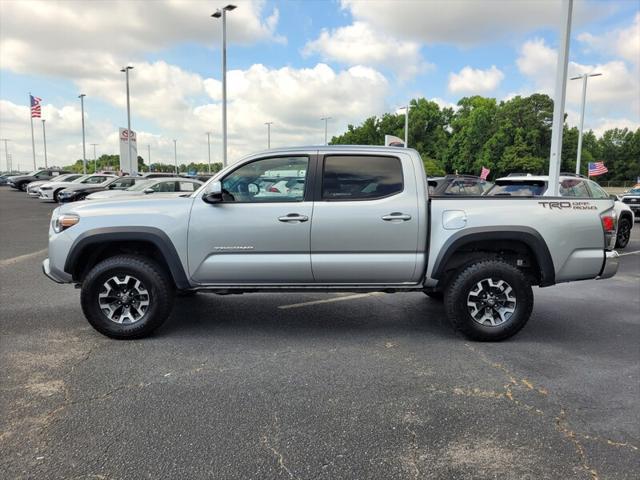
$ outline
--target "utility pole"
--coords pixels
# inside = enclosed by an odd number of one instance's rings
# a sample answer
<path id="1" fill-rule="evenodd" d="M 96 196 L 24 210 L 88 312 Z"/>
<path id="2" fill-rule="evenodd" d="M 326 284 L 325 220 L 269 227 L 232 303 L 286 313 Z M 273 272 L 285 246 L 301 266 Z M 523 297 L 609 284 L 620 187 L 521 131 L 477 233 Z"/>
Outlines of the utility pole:
<path id="1" fill-rule="evenodd" d="M 576 167 L 576 174 L 580 175 L 581 154 L 583 138 L 583 128 L 585 111 L 586 99 L 587 81 L 589 77 L 600 76 L 603 74 L 599 73 L 592 73 L 590 74 L 585 74 L 574 77 L 573 76 L 570 80 L 582 79 L 582 95 L 581 112 L 579 128 L 579 135 L 577 152 Z"/>
<path id="2" fill-rule="evenodd" d="M 133 174 L 133 172 L 137 171 L 137 158 L 136 160 L 135 167 L 132 162 L 131 153 L 131 138 L 132 134 L 131 127 L 130 104 L 129 74 L 129 70 L 133 69 L 133 66 L 128 66 L 120 68 L 122 69 L 119 71 L 125 73 L 126 89 L 127 120 L 127 136 L 128 158 L 129 174 Z"/>
<path id="3" fill-rule="evenodd" d="M 221 9 L 218 9 L 214 14 L 210 15 L 215 18 L 222 18 L 222 97 L 222 125 L 223 147 L 223 169 L 227 164 L 227 92 L 226 83 L 227 65 L 226 42 L 226 16 L 227 12 L 234 10 L 237 6 L 229 4 Z"/>
<path id="4" fill-rule="evenodd" d="M 265 124 L 267 127 L 267 145 L 269 150 L 271 147 L 271 135 L 270 133 L 271 129 L 271 125 L 274 123 L 272 122 L 265 122 Z M 325 141 L 326 143 L 326 138 Z"/>
<path id="5" fill-rule="evenodd" d="M 211 174 L 211 151 L 210 136 L 210 132 L 207 132 L 208 152 L 208 173 Z"/>
<path id="6" fill-rule="evenodd" d="M 324 121 L 324 144 L 327 145 L 328 145 L 328 141 L 327 128 L 328 120 L 332 119 L 332 117 L 324 117 L 320 119 Z"/>
<path id="7" fill-rule="evenodd" d="M 148 149 L 148 168 L 150 172 L 151 162 L 151 151 L 150 144 L 147 145 Z"/>
<path id="8" fill-rule="evenodd" d="M 560 39 L 557 62 L 555 86 L 552 132 L 549 167 L 549 176 L 548 188 L 544 195 L 551 196 L 559 196 L 559 180 L 561 164 L 562 143 L 564 119 L 564 111 L 566 95 L 566 89 L 570 40 L 573 0 L 562 0 L 561 26 Z"/>
<path id="9" fill-rule="evenodd" d="M 44 153 L 45 167 L 46 169 L 48 165 L 47 156 L 47 151 L 46 136 L 45 123 L 45 119 L 42 119 L 43 138 L 44 148 Z"/>
<path id="10" fill-rule="evenodd" d="M 33 108 L 38 105 L 34 102 L 38 102 L 41 100 L 38 98 L 36 98 L 31 95 L 31 92 L 29 92 L 30 110 L 31 133 L 32 141 L 33 166 L 34 171 L 38 168 L 36 166 L 35 143 L 34 130 L 33 123 L 34 113 Z"/>
<path id="11" fill-rule="evenodd" d="M 406 106 L 400 108 L 401 110 L 405 109 L 405 117 L 404 136 L 404 147 L 408 149 L 408 135 L 409 115 L 410 105 L 406 105 Z"/>
<path id="12" fill-rule="evenodd" d="M 97 163 L 96 146 L 100 144 L 92 143 L 89 145 L 93 146 L 94 165 L 94 173 L 97 173 Z"/>
<path id="13" fill-rule="evenodd" d="M 84 100 L 85 94 L 80 94 L 78 98 L 80 98 L 81 102 L 82 129 L 82 133 L 83 155 L 83 174 L 87 174 L 86 167 L 86 155 L 85 132 L 84 109 Z"/>
<path id="14" fill-rule="evenodd" d="M 178 174 L 178 170 L 177 155 L 177 140 L 175 139 L 173 139 L 174 145 L 174 153 L 175 171 L 176 175 Z"/>
<path id="15" fill-rule="evenodd" d="M 7 145 L 10 140 L 11 139 L 2 138 L 4 139 L 0 139 L 0 141 L 3 141 L 5 145 L 5 157 L 7 169 L 8 172 L 12 172 L 12 167 L 10 157 L 8 151 L 8 147 Z"/>

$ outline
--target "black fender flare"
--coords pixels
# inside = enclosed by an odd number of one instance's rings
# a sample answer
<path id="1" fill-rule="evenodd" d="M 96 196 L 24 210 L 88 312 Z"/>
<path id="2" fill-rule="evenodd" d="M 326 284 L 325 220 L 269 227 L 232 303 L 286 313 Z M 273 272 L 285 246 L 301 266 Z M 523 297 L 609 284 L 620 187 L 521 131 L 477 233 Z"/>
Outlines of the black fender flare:
<path id="1" fill-rule="evenodd" d="M 98 244 L 106 244 L 110 242 L 143 241 L 153 244 L 160 252 L 169 270 L 174 282 L 179 289 L 189 289 L 190 285 L 176 249 L 172 242 L 165 232 L 157 228 L 151 227 L 104 227 L 85 231 L 76 238 L 70 249 L 65 262 L 64 271 L 70 274 L 74 272 L 83 253 L 88 247 Z"/>
<path id="2" fill-rule="evenodd" d="M 520 226 L 503 226 L 499 227 L 483 227 L 469 228 L 458 232 L 450 237 L 444 244 L 435 261 L 431 277 L 438 280 L 443 276 L 447 263 L 460 248 L 479 241 L 516 241 L 527 245 L 533 253 L 541 271 L 541 277 L 540 286 L 549 286 L 555 284 L 555 270 L 552 258 L 547 245 L 545 241 L 538 231 L 530 227 Z"/>

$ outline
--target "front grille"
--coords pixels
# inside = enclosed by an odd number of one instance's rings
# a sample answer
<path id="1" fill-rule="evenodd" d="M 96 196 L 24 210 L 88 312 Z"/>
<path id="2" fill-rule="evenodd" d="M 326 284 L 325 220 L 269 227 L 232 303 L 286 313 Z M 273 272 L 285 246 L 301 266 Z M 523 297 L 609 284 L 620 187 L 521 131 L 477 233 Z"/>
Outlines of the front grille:
<path id="1" fill-rule="evenodd" d="M 630 204 L 640 204 L 640 198 L 631 198 L 627 197 L 622 199 L 623 203 Z"/>

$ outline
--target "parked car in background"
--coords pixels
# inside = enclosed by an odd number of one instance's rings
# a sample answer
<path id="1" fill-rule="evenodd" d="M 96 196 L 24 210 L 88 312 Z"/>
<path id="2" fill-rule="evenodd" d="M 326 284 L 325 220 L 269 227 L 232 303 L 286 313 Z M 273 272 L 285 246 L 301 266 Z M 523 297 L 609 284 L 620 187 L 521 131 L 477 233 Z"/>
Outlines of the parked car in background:
<path id="1" fill-rule="evenodd" d="M 637 221 L 640 217 L 640 186 L 637 186 L 624 193 L 620 198 L 620 201 L 629 206 L 629 207 L 633 212 Z"/>
<path id="2" fill-rule="evenodd" d="M 51 180 L 40 180 L 38 181 L 31 182 L 27 185 L 27 189 L 26 191 L 28 195 L 33 198 L 38 198 L 40 195 L 40 187 L 46 184 L 51 182 Z M 55 182 L 64 183 L 70 183 L 84 176 L 85 175 L 79 174 L 65 174 L 59 176 L 55 178 Z"/>
<path id="3" fill-rule="evenodd" d="M 568 174 L 562 173 L 559 179 L 560 183 L 559 194 L 564 197 L 579 198 L 612 198 L 614 202 L 614 207 L 618 220 L 618 227 L 615 247 L 622 249 L 626 247 L 629 241 L 634 222 L 634 211 L 624 202 L 620 201 L 616 195 L 610 195 L 594 181 L 574 174 Z M 496 180 L 494 186 L 485 194 L 489 196 L 542 196 L 546 192 L 548 183 L 548 176 L 532 175 L 510 175 Z"/>
<path id="4" fill-rule="evenodd" d="M 63 174 L 72 173 L 67 171 L 56 168 L 36 170 L 24 175 L 12 176 L 8 178 L 8 185 L 19 190 L 26 191 L 27 185 L 33 181 L 48 180 Z"/>
<path id="5" fill-rule="evenodd" d="M 447 175 L 443 177 L 435 177 L 427 179 L 430 196 L 482 195 L 494 184 L 479 177 L 470 175 Z"/>
<path id="6" fill-rule="evenodd" d="M 137 183 L 133 186 L 124 190 L 106 190 L 90 194 L 85 198 L 88 200 L 104 199 L 118 197 L 147 195 L 157 193 L 175 194 L 173 196 L 189 195 L 196 191 L 203 183 L 196 180 L 190 180 L 178 177 L 172 178 L 163 178 L 149 179 L 145 181 Z"/>
<path id="7" fill-rule="evenodd" d="M 90 185 L 94 186 L 103 184 L 110 180 L 118 177 L 111 175 L 106 175 L 99 174 L 95 175 L 86 175 L 79 178 L 70 183 L 60 182 L 50 182 L 40 187 L 40 199 L 48 201 L 58 201 L 59 193 L 65 189 L 77 185 Z"/>
<path id="8" fill-rule="evenodd" d="M 109 181 L 98 185 L 92 184 L 88 184 L 72 185 L 58 193 L 58 203 L 65 203 L 83 200 L 90 194 L 103 191 L 110 191 L 125 190 L 140 182 L 145 182 L 149 179 L 139 176 L 122 176 L 113 178 Z"/>

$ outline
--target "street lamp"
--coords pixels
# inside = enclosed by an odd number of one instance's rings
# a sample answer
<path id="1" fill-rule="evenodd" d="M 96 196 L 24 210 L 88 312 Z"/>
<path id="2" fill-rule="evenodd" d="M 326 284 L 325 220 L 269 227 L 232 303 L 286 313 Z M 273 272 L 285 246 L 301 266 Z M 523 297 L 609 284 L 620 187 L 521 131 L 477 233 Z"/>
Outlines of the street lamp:
<path id="1" fill-rule="evenodd" d="M 268 149 L 272 148 L 271 147 L 271 134 L 270 136 L 271 124 L 272 126 L 273 122 L 266 122 L 264 123 L 267 127 L 267 131 Z"/>
<path id="2" fill-rule="evenodd" d="M 175 170 L 176 176 L 178 173 L 177 154 L 177 140 L 175 139 L 173 139 L 174 145 L 174 154 Z"/>
<path id="3" fill-rule="evenodd" d="M 82 133 L 83 155 L 83 174 L 86 174 L 86 153 L 85 136 L 85 132 L 84 109 L 84 100 L 85 94 L 80 94 L 78 98 L 80 98 L 81 102 L 82 129 Z"/>
<path id="4" fill-rule="evenodd" d="M 89 145 L 93 146 L 94 162 L 94 174 L 97 173 L 97 163 L 96 146 L 100 144 L 92 143 Z"/>
<path id="5" fill-rule="evenodd" d="M 152 171 L 150 170 L 151 164 L 151 151 L 150 144 L 147 145 L 148 149 L 148 171 Z"/>
<path id="6" fill-rule="evenodd" d="M 47 168 L 47 147 L 46 140 L 45 119 L 42 119 L 43 138 L 44 148 L 44 152 L 45 168 Z"/>
<path id="7" fill-rule="evenodd" d="M 210 136 L 210 132 L 207 132 L 208 152 L 208 173 L 211 174 L 211 149 Z"/>
<path id="8" fill-rule="evenodd" d="M 328 120 L 332 119 L 332 117 L 324 117 L 320 119 L 323 120 L 325 124 L 324 127 L 324 144 L 327 145 L 328 145 L 327 126 Z"/>
<path id="9" fill-rule="evenodd" d="M 131 128 L 130 105 L 129 75 L 129 70 L 133 69 L 133 66 L 128 66 L 120 68 L 122 69 L 119 71 L 125 73 L 126 87 L 126 93 L 127 115 L 127 137 L 128 157 L 128 161 L 129 173 L 132 174 L 137 170 L 137 159 L 135 167 L 133 165 L 131 155 Z"/>
<path id="10" fill-rule="evenodd" d="M 581 152 L 582 148 L 583 134 L 583 127 L 585 110 L 586 98 L 587 81 L 589 77 L 601 76 L 601 73 L 592 73 L 588 74 L 584 74 L 580 75 L 570 78 L 572 80 L 582 79 L 582 93 L 581 114 L 579 126 L 579 135 L 577 152 L 576 169 L 576 174 L 580 175 Z"/>
<path id="11" fill-rule="evenodd" d="M 223 41 L 222 50 L 222 125 L 223 147 L 223 167 L 226 167 L 227 163 L 227 109 L 226 86 L 226 13 L 233 10 L 238 7 L 230 4 L 221 9 L 217 9 L 215 13 L 211 15 L 214 18 L 222 18 L 222 43 Z"/>
<path id="12" fill-rule="evenodd" d="M 404 147 L 408 149 L 408 135 L 409 115 L 410 105 L 405 105 L 407 106 L 401 107 L 400 106 L 399 110 L 405 110 L 405 116 L 404 137 Z"/>
<path id="13" fill-rule="evenodd" d="M 2 138 L 0 141 L 3 141 L 5 145 L 5 155 L 7 170 L 8 172 L 12 172 L 12 167 L 9 154 L 8 151 L 8 147 L 7 145 L 9 141 L 12 141 L 10 139 Z"/>

